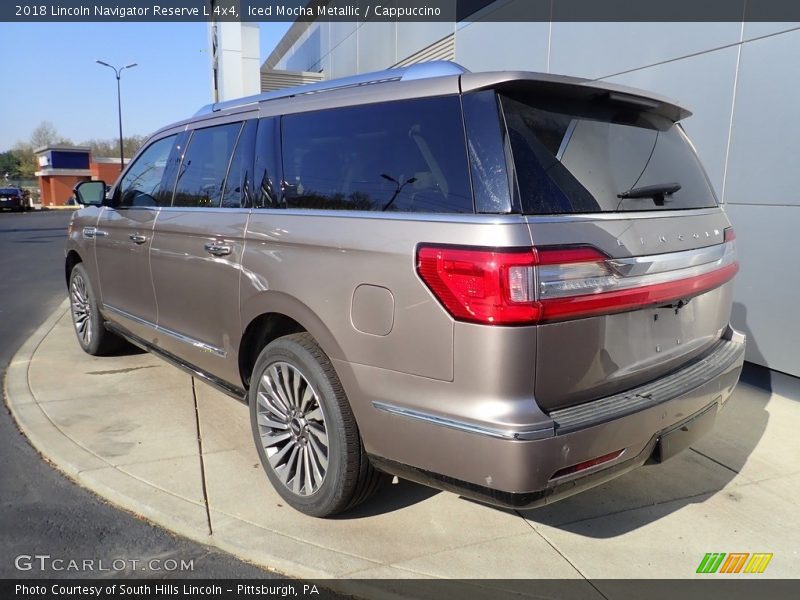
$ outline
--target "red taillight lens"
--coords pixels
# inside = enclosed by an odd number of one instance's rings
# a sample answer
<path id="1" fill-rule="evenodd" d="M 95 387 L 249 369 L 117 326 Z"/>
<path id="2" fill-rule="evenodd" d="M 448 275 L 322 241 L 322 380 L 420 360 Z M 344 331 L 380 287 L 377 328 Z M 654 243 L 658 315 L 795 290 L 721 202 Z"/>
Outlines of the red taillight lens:
<path id="1" fill-rule="evenodd" d="M 735 240 L 736 238 L 735 232 L 733 228 L 729 227 L 724 230 L 724 242 L 731 242 Z"/>
<path id="2" fill-rule="evenodd" d="M 724 284 L 738 272 L 732 228 L 725 231 L 725 243 L 707 248 L 627 259 L 612 259 L 595 248 L 586 246 L 525 248 L 521 249 L 493 249 L 424 245 L 418 249 L 417 268 L 419 275 L 452 316 L 458 320 L 495 325 L 539 324 L 625 311 L 686 300 Z"/>
<path id="3" fill-rule="evenodd" d="M 532 249 L 511 250 L 475 249 L 432 246 L 419 247 L 417 258 L 417 268 L 419 275 L 452 316 L 458 320 L 488 324 L 505 325 L 535 322 L 539 314 L 539 307 L 534 301 L 534 273 L 535 257 Z"/>
<path id="4" fill-rule="evenodd" d="M 614 460 L 621 456 L 625 449 L 622 449 L 617 451 L 598 457 L 558 470 L 552 476 L 550 480 L 574 474 L 579 472 Z"/>

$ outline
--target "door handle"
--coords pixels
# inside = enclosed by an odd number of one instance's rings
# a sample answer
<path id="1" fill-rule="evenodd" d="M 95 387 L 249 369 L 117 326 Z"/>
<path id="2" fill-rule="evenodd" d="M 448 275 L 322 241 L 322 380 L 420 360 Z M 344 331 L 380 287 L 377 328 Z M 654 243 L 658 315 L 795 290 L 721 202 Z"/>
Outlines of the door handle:
<path id="1" fill-rule="evenodd" d="M 215 256 L 219 257 L 228 255 L 232 252 L 232 248 L 228 245 L 216 242 L 210 242 L 206 243 L 204 247 L 207 252 Z"/>
<path id="2" fill-rule="evenodd" d="M 138 245 L 144 244 L 147 240 L 147 237 L 143 235 L 139 234 L 130 234 L 129 239 Z"/>
<path id="3" fill-rule="evenodd" d="M 105 237 L 109 234 L 106 231 L 100 230 L 94 227 L 84 227 L 82 231 L 83 237 L 87 239 L 93 239 L 97 237 Z"/>

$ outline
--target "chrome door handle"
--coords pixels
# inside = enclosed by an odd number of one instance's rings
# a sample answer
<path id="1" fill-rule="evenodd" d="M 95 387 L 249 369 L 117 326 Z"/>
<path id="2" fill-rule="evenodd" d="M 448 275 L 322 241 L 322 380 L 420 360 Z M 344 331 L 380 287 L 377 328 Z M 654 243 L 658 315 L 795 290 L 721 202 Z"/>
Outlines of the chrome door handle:
<path id="1" fill-rule="evenodd" d="M 228 255 L 232 252 L 232 248 L 227 245 L 214 242 L 209 242 L 211 243 L 206 243 L 204 247 L 207 252 L 215 256 L 224 256 Z"/>
<path id="2" fill-rule="evenodd" d="M 143 235 L 139 234 L 130 234 L 129 239 L 138 245 L 144 244 L 147 240 L 147 237 Z"/>
<path id="3" fill-rule="evenodd" d="M 97 237 L 105 237 L 109 234 L 105 231 L 99 230 L 95 227 L 84 227 L 82 231 L 83 237 L 87 239 L 93 239 Z"/>

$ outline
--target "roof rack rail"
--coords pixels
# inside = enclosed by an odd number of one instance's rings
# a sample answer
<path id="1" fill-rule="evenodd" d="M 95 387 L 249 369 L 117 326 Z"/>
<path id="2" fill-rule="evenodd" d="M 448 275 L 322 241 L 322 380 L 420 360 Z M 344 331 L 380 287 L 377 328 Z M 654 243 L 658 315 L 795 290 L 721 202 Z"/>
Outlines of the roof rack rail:
<path id="1" fill-rule="evenodd" d="M 305 95 L 353 87 L 383 83 L 393 81 L 406 81 L 462 74 L 469 71 L 455 62 L 441 60 L 414 64 L 403 68 L 392 68 L 384 70 L 309 84 L 302 85 L 206 105 L 201 108 L 194 116 L 199 116 L 216 112 L 243 107 L 261 102 L 301 95 Z"/>

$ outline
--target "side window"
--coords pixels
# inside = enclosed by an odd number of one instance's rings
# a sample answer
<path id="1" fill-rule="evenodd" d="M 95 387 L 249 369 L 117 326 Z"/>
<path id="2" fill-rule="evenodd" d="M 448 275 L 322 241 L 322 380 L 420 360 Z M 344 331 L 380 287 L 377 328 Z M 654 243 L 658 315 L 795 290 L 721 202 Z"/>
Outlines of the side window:
<path id="1" fill-rule="evenodd" d="M 154 142 L 140 155 L 127 171 L 118 187 L 116 207 L 141 207 L 146 206 L 153 207 L 158 206 L 157 198 L 173 143 L 177 136 L 173 135 Z"/>
<path id="2" fill-rule="evenodd" d="M 473 213 L 473 202 L 460 101 L 457 95 L 368 105 L 284 116 L 282 129 L 284 188 L 287 207 L 306 209 Z"/>
<path id="3" fill-rule="evenodd" d="M 178 172 L 172 206 L 180 207 L 220 207 L 224 182 L 236 143 L 242 126 L 241 122 L 194 130 Z"/>
<path id="4" fill-rule="evenodd" d="M 256 147 L 256 152 L 254 173 L 255 197 L 254 205 L 258 208 L 285 208 L 285 204 L 281 204 L 281 191 L 279 183 L 281 179 L 280 170 L 280 131 L 279 127 L 280 121 L 278 117 L 267 117 L 259 119 Z"/>
<path id="5" fill-rule="evenodd" d="M 250 206 L 252 195 L 253 146 L 256 138 L 257 120 L 252 119 L 245 122 L 237 143 L 225 181 L 222 196 L 222 207 L 231 208 Z"/>

